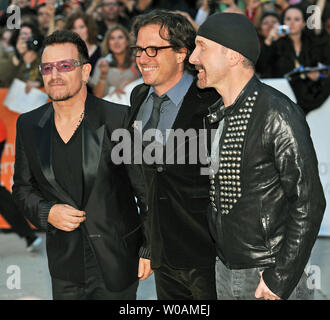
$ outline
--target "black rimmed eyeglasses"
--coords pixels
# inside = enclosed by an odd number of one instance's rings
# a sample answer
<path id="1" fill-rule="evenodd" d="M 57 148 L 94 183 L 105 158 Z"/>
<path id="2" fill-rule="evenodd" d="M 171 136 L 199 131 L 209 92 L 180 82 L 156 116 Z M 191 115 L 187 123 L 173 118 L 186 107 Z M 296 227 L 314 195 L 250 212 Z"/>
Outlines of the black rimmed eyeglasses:
<path id="1" fill-rule="evenodd" d="M 143 48 L 136 46 L 130 47 L 132 48 L 134 56 L 136 57 L 140 57 L 141 56 L 143 51 L 145 51 L 148 57 L 156 57 L 158 53 L 158 50 L 161 50 L 170 48 L 174 48 L 174 46 L 149 46 L 145 48 Z"/>

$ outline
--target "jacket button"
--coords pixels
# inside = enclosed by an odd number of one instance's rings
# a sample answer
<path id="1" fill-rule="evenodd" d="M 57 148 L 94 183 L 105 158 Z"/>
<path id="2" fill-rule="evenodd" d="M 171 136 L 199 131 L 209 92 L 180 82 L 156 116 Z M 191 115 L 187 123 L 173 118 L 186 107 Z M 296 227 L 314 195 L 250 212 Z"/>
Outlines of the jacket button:
<path id="1" fill-rule="evenodd" d="M 161 165 L 160 167 L 157 167 L 157 172 L 161 173 L 162 171 L 163 173 L 164 169 Z"/>

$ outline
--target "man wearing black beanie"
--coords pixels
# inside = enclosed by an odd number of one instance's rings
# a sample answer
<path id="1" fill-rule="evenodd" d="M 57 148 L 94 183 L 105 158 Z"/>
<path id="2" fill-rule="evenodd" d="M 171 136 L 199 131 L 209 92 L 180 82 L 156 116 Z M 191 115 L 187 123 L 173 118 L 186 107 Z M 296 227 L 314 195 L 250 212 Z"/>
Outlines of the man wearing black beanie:
<path id="1" fill-rule="evenodd" d="M 306 120 L 301 108 L 280 92 L 260 82 L 254 74 L 254 66 L 259 56 L 259 46 L 256 32 L 251 22 L 244 15 L 229 13 L 218 13 L 209 17 L 197 32 L 196 47 L 189 60 L 198 70 L 198 87 L 203 88 L 214 87 L 223 98 L 209 108 L 209 113 L 205 122 L 207 128 L 218 130 L 209 150 L 211 162 L 209 175 L 210 183 L 209 228 L 216 243 L 217 254 L 216 269 L 216 282 L 218 299 L 252 299 L 261 298 L 269 300 L 288 299 L 311 299 L 314 291 L 308 286 L 305 268 L 318 233 L 325 209 L 325 199 L 319 176 L 317 159 Z"/>

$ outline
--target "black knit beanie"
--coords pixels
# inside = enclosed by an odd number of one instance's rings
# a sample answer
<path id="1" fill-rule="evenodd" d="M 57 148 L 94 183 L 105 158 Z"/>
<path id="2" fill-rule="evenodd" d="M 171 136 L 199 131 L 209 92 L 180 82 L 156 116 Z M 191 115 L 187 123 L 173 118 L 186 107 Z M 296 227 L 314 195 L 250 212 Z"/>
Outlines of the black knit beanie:
<path id="1" fill-rule="evenodd" d="M 225 47 L 229 48 L 240 53 L 251 61 L 256 64 L 259 56 L 260 50 L 259 42 L 256 30 L 251 21 L 243 14 L 231 13 L 215 13 L 207 18 L 207 20 L 198 28 L 197 35 L 198 35 L 218 43 Z"/>

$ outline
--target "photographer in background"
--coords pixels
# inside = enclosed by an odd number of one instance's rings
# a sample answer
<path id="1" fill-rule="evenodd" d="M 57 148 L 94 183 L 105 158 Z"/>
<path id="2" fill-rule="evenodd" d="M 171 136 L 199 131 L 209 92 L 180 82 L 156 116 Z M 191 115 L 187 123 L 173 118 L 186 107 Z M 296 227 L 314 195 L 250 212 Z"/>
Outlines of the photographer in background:
<path id="1" fill-rule="evenodd" d="M 330 54 L 330 45 L 325 46 L 317 40 L 312 33 L 306 31 L 306 23 L 304 13 L 298 6 L 291 6 L 283 13 L 283 24 L 290 28 L 284 29 L 282 25 L 280 30 L 287 30 L 288 34 L 278 35 L 277 32 L 278 25 L 273 27 L 264 43 L 258 62 L 259 67 L 258 71 L 262 78 L 282 78 L 288 73 L 299 67 L 316 67 L 320 62 L 329 66 Z M 306 114 L 310 111 L 320 106 L 330 94 L 330 78 L 324 78 L 320 72 L 300 73 L 293 76 L 290 80 L 290 84 L 297 98 L 297 102 L 302 108 Z"/>
<path id="2" fill-rule="evenodd" d="M 15 31 L 12 36 L 10 42 L 15 49 L 13 52 L 9 52 L 0 59 L 0 74 L 2 75 L 0 79 L 0 87 L 9 87 L 15 77 L 27 83 L 26 92 L 29 92 L 32 87 L 38 88 L 42 86 L 43 84 L 41 76 L 39 72 L 40 56 L 39 52 L 42 44 L 43 38 L 38 29 L 34 25 L 27 23 L 23 23 L 20 29 Z"/>

